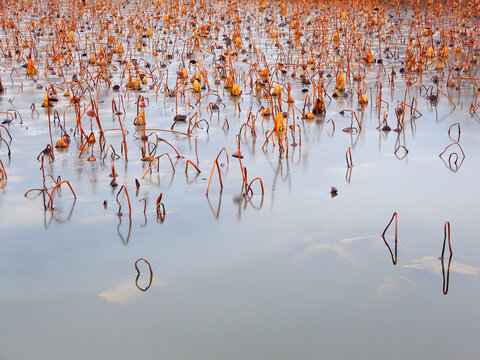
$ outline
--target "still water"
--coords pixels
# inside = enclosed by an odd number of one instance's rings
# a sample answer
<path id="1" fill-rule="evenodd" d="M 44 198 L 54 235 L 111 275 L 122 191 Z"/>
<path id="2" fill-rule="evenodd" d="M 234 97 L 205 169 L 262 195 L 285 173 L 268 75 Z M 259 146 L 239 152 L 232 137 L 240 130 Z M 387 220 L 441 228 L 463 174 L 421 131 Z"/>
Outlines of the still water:
<path id="1" fill-rule="evenodd" d="M 359 109 L 355 97 L 328 100 L 326 117 L 307 121 L 294 114 L 302 132 L 302 145 L 290 146 L 288 157 L 270 143 L 262 150 L 265 131 L 272 129 L 274 119 L 257 119 L 257 139 L 242 132 L 240 143 L 249 178 L 261 177 L 266 191 L 262 197 L 259 186 L 251 199 L 242 197 L 242 176 L 238 159 L 230 156 L 236 149 L 235 136 L 247 118 L 250 105 L 256 113 L 260 102 L 246 93 L 241 100 L 241 112 L 235 107 L 237 102 L 219 86 L 217 91 L 223 102 L 219 114 L 206 112 L 208 102 L 217 100 L 213 95 L 194 111 L 210 123 L 209 132 L 198 128 L 192 137 L 162 134 L 186 159 L 177 158 L 164 142 L 159 153 L 169 151 L 176 169 L 175 173 L 166 161 L 141 180 L 149 164 L 141 161 L 141 140 L 135 138 L 135 91 L 125 100 L 126 114 L 121 117 L 128 132 L 128 163 L 123 157 L 114 161 L 119 187 L 110 187 L 111 161 L 94 148 L 95 162 L 87 162 L 88 153 L 79 157 L 79 140 L 72 138 L 71 148 L 56 151 L 54 163 L 45 162 L 45 172 L 71 182 L 77 196 L 76 201 L 66 186 L 54 197 L 55 211 L 44 210 L 42 196 L 34 192 L 25 197 L 26 190 L 42 187 L 41 162 L 35 158 L 49 142 L 48 115 L 40 106 L 45 92 L 28 79 L 12 104 L 8 103 L 20 84 L 4 80 L 7 92 L 0 96 L 0 109 L 16 108 L 23 117 L 23 124 L 16 120 L 7 127 L 12 135 L 10 160 L 4 143 L 0 147 L 0 156 L 8 174 L 7 184 L 0 192 L 0 309 L 0 359 L 133 359 L 335 359 L 358 358 L 478 359 L 480 243 L 478 239 L 480 138 L 480 120 L 467 114 L 474 89 L 448 90 L 456 108 L 443 96 L 435 107 L 415 88 L 409 92 L 409 99 L 416 96 L 422 116 L 410 120 L 403 134 L 379 132 L 374 100 L 364 109 Z M 170 129 L 175 115 L 175 98 L 155 97 L 155 91 L 147 88 L 141 94 L 150 100 L 145 110 L 148 128 Z M 467 157 L 452 169 L 438 156 L 457 134 L 448 134 L 449 127 L 459 121 L 462 130 L 459 141 Z M 111 99 L 119 96 L 110 89 L 99 89 L 99 112 L 103 128 L 118 128 L 118 119 L 112 116 Z M 398 74 L 396 85 L 384 93 L 392 129 L 395 106 L 403 100 L 408 77 Z M 398 237 L 396 266 L 381 235 L 394 212 L 398 213 Z M 214 173 L 208 198 L 205 194 L 212 163 L 222 146 L 227 148 L 229 163 L 222 159 L 223 192 Z M 450 221 L 453 258 L 444 258 L 443 277 L 441 255 L 445 222 Z M 121 197 L 123 216 L 119 216 L 115 197 L 121 185 L 126 185 L 132 202 L 132 217 L 127 217 L 125 199 Z M 362 123 L 362 132 L 352 135 L 341 130 L 350 126 L 350 114 L 339 114 L 344 109 L 355 110 Z M 302 108 L 305 97 L 300 81 L 289 77 L 296 106 Z M 194 160 L 197 141 L 200 173 L 185 170 L 185 159 Z M 154 279 L 148 291 L 140 291 L 150 283 L 148 265 L 139 261 L 139 280 L 134 264 L 139 257 L 149 260 Z M 163 221 L 157 218 L 155 202 L 160 192 L 167 213 Z M 121 136 L 119 131 L 105 135 L 120 153 Z M 345 150 L 351 146 L 354 168 L 346 169 Z M 387 231 L 386 241 L 394 249 L 394 224 Z M 424 82 L 428 87 L 437 71 L 425 70 Z M 409 150 L 404 158 L 393 153 L 400 143 Z M 74 113 L 67 111 L 67 130 L 75 126 Z M 62 100 L 54 107 L 62 114 L 69 100 Z M 53 125 L 54 142 L 62 135 L 58 125 Z M 30 103 L 35 103 L 40 114 L 31 116 Z M 168 67 L 173 75 L 179 64 L 174 60 Z M 330 196 L 331 186 L 338 188 L 338 196 Z M 175 130 L 186 131 L 186 125 L 179 124 Z M 264 52 L 275 54 L 275 49 L 264 47 Z M 230 129 L 221 128 L 227 118 Z M 327 120 L 334 119 L 335 131 Z M 180 101 L 184 113 L 186 100 Z M 53 76 L 48 81 L 61 81 Z"/>

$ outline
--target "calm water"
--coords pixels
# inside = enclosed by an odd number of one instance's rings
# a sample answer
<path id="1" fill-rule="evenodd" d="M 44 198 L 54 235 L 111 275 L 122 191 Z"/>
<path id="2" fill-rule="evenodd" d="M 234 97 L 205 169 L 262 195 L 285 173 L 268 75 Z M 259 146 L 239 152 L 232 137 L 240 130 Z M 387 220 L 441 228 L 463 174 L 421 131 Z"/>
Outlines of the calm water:
<path id="1" fill-rule="evenodd" d="M 302 144 L 279 157 L 278 146 L 262 148 L 265 132 L 273 127 L 273 119 L 257 120 L 257 138 L 241 135 L 241 147 L 250 180 L 260 175 L 266 190 L 262 198 L 258 187 L 250 202 L 242 197 L 242 177 L 238 160 L 230 156 L 236 150 L 235 135 L 247 118 L 250 105 L 255 113 L 260 107 L 259 101 L 244 93 L 239 113 L 232 98 L 219 85 L 220 115 L 207 113 L 206 106 L 215 96 L 202 100 L 202 105 L 187 111 L 181 99 L 182 112 L 209 120 L 210 131 L 196 130 L 194 138 L 159 132 L 187 158 L 194 161 L 197 140 L 200 174 L 185 170 L 185 159 L 174 159 L 176 173 L 162 160 L 160 170 L 140 180 L 149 164 L 141 161 L 141 141 L 134 138 L 135 102 L 138 92 L 131 92 L 122 121 L 128 131 L 128 163 L 123 157 L 114 162 L 119 185 L 126 185 L 132 201 L 132 217 L 117 215 L 116 192 L 110 185 L 110 162 L 95 149 L 96 162 L 87 162 L 88 153 L 79 158 L 77 137 L 65 151 L 56 151 L 56 161 L 45 165 L 45 172 L 70 181 L 77 195 L 76 201 L 65 186 L 54 199 L 55 211 L 44 211 L 42 196 L 23 196 L 28 189 L 42 187 L 41 162 L 35 159 L 49 141 L 47 111 L 40 107 L 45 92 L 24 78 L 23 91 L 9 104 L 20 83 L 1 73 L 7 92 L 0 96 L 0 109 L 16 108 L 23 116 L 23 125 L 16 120 L 10 125 L 12 157 L 8 160 L 5 143 L 0 146 L 0 156 L 9 177 L 0 194 L 0 272 L 1 294 L 0 359 L 83 359 L 88 358 L 127 359 L 138 357 L 146 359 L 329 359 L 362 358 L 477 359 L 478 353 L 480 245 L 477 232 L 479 205 L 480 121 L 467 113 L 475 90 L 467 83 L 461 91 L 441 89 L 452 96 L 456 109 L 442 95 L 436 108 L 414 88 L 406 99 L 416 96 L 422 116 L 413 121 L 407 113 L 407 127 L 398 140 L 410 151 L 402 161 L 394 155 L 398 134 L 379 132 L 374 99 L 365 110 L 358 110 L 356 98 L 327 101 L 326 119 L 296 120 L 302 130 Z M 155 91 L 145 87 L 147 128 L 169 129 L 175 115 L 175 99 L 155 98 Z M 451 141 L 447 129 L 458 121 L 461 126 L 460 143 L 467 156 L 456 172 L 450 170 L 438 156 Z M 453 255 L 450 268 L 448 293 L 444 296 L 441 255 L 444 221 L 450 221 Z M 380 236 L 394 212 L 398 212 L 398 263 L 394 266 L 387 247 Z M 221 193 L 215 173 L 208 199 L 205 193 L 213 159 L 225 145 L 231 161 L 222 168 L 224 188 Z M 403 100 L 407 78 L 398 73 L 395 88 L 384 90 L 384 100 L 389 101 L 388 120 L 394 129 L 394 107 Z M 103 87 L 99 92 L 100 117 L 104 128 L 119 128 L 111 113 L 111 99 L 119 95 Z M 153 283 L 146 293 L 136 288 L 136 259 L 147 258 L 153 269 Z M 357 136 L 341 131 L 350 125 L 350 114 L 340 115 L 341 109 L 355 109 L 364 127 Z M 299 78 L 277 78 L 291 84 L 296 106 L 301 109 L 305 98 Z M 155 200 L 162 191 L 167 214 L 163 224 L 156 219 Z M 120 132 L 106 133 L 107 140 L 119 152 L 121 140 Z M 140 262 L 139 286 L 148 285 L 148 268 Z M 345 150 L 351 146 L 354 167 L 347 173 Z M 74 111 L 66 112 L 67 129 L 75 127 Z M 173 88 L 178 62 L 168 64 Z M 422 75 L 427 87 L 436 72 L 433 68 Z M 54 108 L 62 114 L 69 100 L 62 99 Z M 40 83 L 63 81 L 57 76 L 41 77 Z M 393 251 L 394 229 L 392 225 L 386 234 Z M 30 103 L 36 103 L 40 116 L 30 116 Z M 277 49 L 262 48 L 275 62 Z M 62 135 L 57 125 L 53 127 L 54 142 Z M 174 151 L 160 143 L 158 153 Z M 332 185 L 339 189 L 336 198 L 329 195 Z M 231 127 L 227 132 L 221 128 L 226 117 Z M 148 199 L 145 216 L 140 198 Z M 141 186 L 137 193 L 134 180 L 139 178 Z M 176 130 L 186 131 L 186 125 L 178 124 Z M 327 119 L 335 120 L 335 133 Z M 124 214 L 127 203 L 121 197 Z M 117 81 L 120 73 L 111 71 Z M 82 125 L 89 130 L 87 118 Z M 334 80 L 327 91 L 333 92 Z M 211 54 L 203 62 L 211 63 Z"/>

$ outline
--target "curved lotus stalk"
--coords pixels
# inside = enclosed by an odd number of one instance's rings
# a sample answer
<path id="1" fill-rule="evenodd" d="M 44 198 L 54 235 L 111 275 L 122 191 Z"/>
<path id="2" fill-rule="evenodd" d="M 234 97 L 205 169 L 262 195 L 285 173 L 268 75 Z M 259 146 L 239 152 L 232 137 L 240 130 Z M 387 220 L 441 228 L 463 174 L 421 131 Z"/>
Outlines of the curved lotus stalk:
<path id="1" fill-rule="evenodd" d="M 150 287 L 152 283 L 153 277 L 153 272 L 152 268 L 150 264 L 147 260 L 143 258 L 139 258 L 135 263 L 135 268 L 137 272 L 137 276 L 135 282 L 136 285 L 138 289 L 144 292 L 147 291 Z M 141 261 L 145 262 L 148 266 L 150 275 L 149 278 L 149 282 L 147 286 L 143 288 L 139 286 L 138 281 L 140 277 L 141 273 L 139 269 L 138 264 Z"/>
<path id="2" fill-rule="evenodd" d="M 69 181 L 65 180 L 56 183 L 54 187 L 50 193 L 50 199 L 47 205 L 48 207 L 53 208 L 53 196 L 56 190 L 63 184 L 67 184 L 73 195 L 76 200 L 77 198 L 77 197 Z"/>
<path id="3" fill-rule="evenodd" d="M 448 243 L 450 255 L 450 258 L 453 254 L 451 244 L 450 229 L 450 225 L 449 221 L 446 221 L 444 225 L 444 238 L 441 257 L 443 259 L 444 257 L 446 242 L 448 238 Z"/>
<path id="4" fill-rule="evenodd" d="M 348 168 L 352 168 L 353 166 L 353 162 L 351 152 L 351 150 L 350 145 L 347 149 L 346 154 L 346 160 L 347 166 Z"/>
<path id="5" fill-rule="evenodd" d="M 125 185 L 122 185 L 116 196 L 116 201 L 119 206 L 119 210 L 117 214 L 120 216 L 122 215 L 121 209 L 121 205 L 118 199 L 121 192 L 124 191 L 125 195 L 127 199 L 129 210 L 129 217 L 131 217 L 131 205 L 129 195 Z"/>

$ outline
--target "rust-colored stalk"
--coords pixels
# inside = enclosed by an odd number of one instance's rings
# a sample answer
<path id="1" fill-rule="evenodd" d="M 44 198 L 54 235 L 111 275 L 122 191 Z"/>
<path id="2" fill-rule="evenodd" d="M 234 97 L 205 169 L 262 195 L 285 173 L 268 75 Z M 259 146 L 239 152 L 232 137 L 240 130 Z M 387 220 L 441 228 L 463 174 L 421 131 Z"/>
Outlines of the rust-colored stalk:
<path id="1" fill-rule="evenodd" d="M 117 214 L 120 216 L 122 215 L 121 208 L 121 204 L 118 199 L 120 194 L 122 191 L 124 192 L 127 199 L 129 211 L 129 217 L 131 217 L 131 205 L 129 195 L 125 185 L 122 185 L 120 189 L 116 195 L 116 201 L 119 207 L 119 210 Z"/>

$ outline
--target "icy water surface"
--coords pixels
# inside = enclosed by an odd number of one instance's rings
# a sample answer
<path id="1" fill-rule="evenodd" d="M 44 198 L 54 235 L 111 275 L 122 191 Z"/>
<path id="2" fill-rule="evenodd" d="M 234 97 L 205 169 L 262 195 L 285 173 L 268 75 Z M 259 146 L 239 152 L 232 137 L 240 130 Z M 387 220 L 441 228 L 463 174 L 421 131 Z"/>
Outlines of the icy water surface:
<path id="1" fill-rule="evenodd" d="M 451 97 L 455 107 L 442 94 L 433 106 L 417 86 L 408 92 L 407 103 L 415 96 L 421 116 L 412 119 L 408 109 L 405 132 L 380 132 L 374 99 L 362 110 L 354 97 L 326 99 L 326 115 L 312 120 L 300 119 L 305 96 L 300 78 L 278 75 L 278 82 L 290 82 L 297 111 L 288 114 L 301 127 L 301 145 L 289 146 L 288 156 L 270 143 L 262 149 L 266 131 L 273 128 L 273 118 L 262 118 L 257 111 L 270 103 L 250 95 L 245 88 L 242 98 L 232 98 L 222 86 L 212 86 L 223 101 L 219 112 L 209 113 L 206 105 L 218 99 L 212 94 L 191 110 L 179 96 L 179 112 L 208 120 L 210 128 L 196 129 L 191 137 L 168 133 L 156 133 L 171 143 L 185 158 L 176 158 L 172 148 L 161 142 L 156 155 L 168 151 L 176 168 L 174 173 L 165 157 L 159 167 L 141 179 L 150 164 L 141 160 L 142 141 L 134 123 L 138 91 L 125 98 L 126 115 L 120 117 L 127 131 L 128 162 L 120 152 L 122 138 L 119 131 L 106 132 L 106 139 L 122 157 L 114 161 L 119 187 L 110 187 L 111 162 L 94 146 L 95 163 L 87 161 L 91 148 L 79 157 L 80 140 L 71 131 L 76 124 L 72 109 L 66 111 L 66 129 L 73 139 L 69 149 L 55 151 L 55 162 L 45 161 L 45 173 L 71 182 L 78 199 L 64 185 L 53 200 L 55 211 L 45 210 L 42 195 L 27 190 L 42 187 L 42 173 L 37 155 L 50 143 L 47 111 L 40 107 L 45 91 L 24 78 L 22 91 L 9 103 L 20 84 L 1 73 L 7 92 L 0 95 L 0 109 L 17 109 L 23 118 L 6 125 L 12 137 L 10 160 L 5 143 L 0 144 L 0 156 L 9 178 L 0 193 L 0 309 L 0 359 L 247 359 L 334 359 L 361 358 L 476 359 L 479 355 L 480 244 L 478 240 L 480 137 L 480 121 L 468 113 L 475 91 L 471 83 L 460 90 L 440 88 Z M 169 98 L 145 86 L 141 94 L 149 100 L 145 109 L 148 129 L 170 129 L 175 115 L 175 97 Z M 242 175 L 238 159 L 231 156 L 236 149 L 235 136 L 247 120 L 249 107 L 256 115 L 257 138 L 242 130 L 240 141 L 249 180 L 261 176 L 265 190 L 263 197 L 257 182 L 252 198 L 243 196 Z M 395 129 L 395 107 L 404 100 L 408 75 L 397 74 L 395 87 L 388 87 L 388 75 L 382 78 L 390 128 Z M 98 91 L 99 113 L 103 129 L 119 128 L 118 118 L 112 115 L 111 100 L 119 94 L 104 86 Z M 205 194 L 212 162 L 224 146 L 230 161 L 220 158 L 224 188 L 221 192 L 215 170 L 208 198 Z M 453 257 L 440 260 L 446 220 L 450 222 Z M 392 254 L 380 235 L 395 211 L 398 215 L 398 243 L 395 251 L 393 223 L 385 237 Z M 133 207 L 129 218 L 125 198 L 120 195 L 123 215 L 118 217 L 117 192 L 125 184 Z M 351 134 L 342 130 L 352 125 L 350 113 L 341 110 L 354 110 L 362 124 L 362 131 Z M 261 38 L 258 46 L 275 62 L 279 51 Z M 168 62 L 170 88 L 174 88 L 179 61 Z M 160 192 L 167 213 L 163 220 L 157 217 L 155 203 Z M 185 173 L 186 158 L 196 162 L 196 142 L 201 174 L 192 169 Z M 154 271 L 150 288 L 148 265 L 139 261 L 140 278 L 134 266 L 138 258 L 146 258 Z M 467 157 L 452 146 L 441 159 L 438 155 L 453 141 L 459 141 Z M 428 88 L 437 72 L 427 68 L 422 79 Z M 54 108 L 62 117 L 69 98 L 61 98 Z M 40 76 L 39 83 L 62 82 L 58 75 Z M 354 167 L 348 170 L 344 154 L 351 147 Z M 62 134 L 58 124 L 52 122 L 54 143 Z M 457 121 L 462 128 L 458 139 L 456 129 L 448 130 Z M 335 76 L 335 68 L 324 67 L 325 75 Z M 179 123 L 174 129 L 185 133 L 188 125 Z M 119 82 L 120 71 L 112 70 L 113 82 Z M 91 123 L 85 116 L 81 122 L 88 131 Z M 30 104 L 35 103 L 39 113 L 31 115 Z M 338 188 L 338 196 L 330 196 L 331 186 Z M 213 55 L 200 55 L 210 64 Z M 332 81 L 327 91 L 331 94 L 336 80 Z M 50 190 L 54 180 L 46 179 Z M 23 76 L 26 69 L 16 66 Z M 375 79 L 376 71 L 366 76 Z M 186 69 L 195 72 L 192 63 Z"/>

